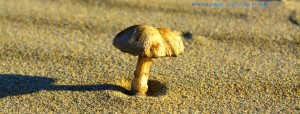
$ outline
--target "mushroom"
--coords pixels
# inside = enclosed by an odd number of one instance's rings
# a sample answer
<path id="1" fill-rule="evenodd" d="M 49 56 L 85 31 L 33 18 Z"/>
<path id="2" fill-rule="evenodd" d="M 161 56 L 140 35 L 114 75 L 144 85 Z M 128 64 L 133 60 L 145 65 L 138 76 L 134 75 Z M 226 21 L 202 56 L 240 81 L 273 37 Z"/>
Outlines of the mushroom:
<path id="1" fill-rule="evenodd" d="M 113 45 L 117 48 L 123 52 L 128 53 L 135 56 L 138 56 L 138 60 L 134 74 L 134 77 L 131 83 L 131 90 L 133 94 L 142 95 L 146 95 L 148 88 L 147 82 L 148 82 L 149 73 L 150 67 L 152 63 L 152 58 L 167 57 L 176 57 L 185 50 L 181 38 L 177 33 L 173 32 L 169 29 L 165 28 L 155 28 L 151 26 L 147 25 L 135 25 L 130 27 L 129 27 L 117 34 L 113 40 Z"/>

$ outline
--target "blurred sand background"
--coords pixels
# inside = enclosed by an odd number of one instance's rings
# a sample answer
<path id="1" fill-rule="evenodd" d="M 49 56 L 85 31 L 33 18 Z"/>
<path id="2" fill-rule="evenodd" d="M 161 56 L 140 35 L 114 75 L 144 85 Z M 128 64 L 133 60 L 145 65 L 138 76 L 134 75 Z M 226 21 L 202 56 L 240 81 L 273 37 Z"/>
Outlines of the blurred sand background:
<path id="1" fill-rule="evenodd" d="M 189 0 L 162 0 L 156 1 L 142 0 L 22 0 L 0 0 L 0 112 L 8 113 L 15 112 L 27 113 L 48 112 L 66 113 L 71 112 L 77 112 L 82 113 L 86 112 L 161 113 L 172 113 L 176 112 L 189 113 L 300 113 L 300 1 L 290 1 L 284 2 L 276 1 L 268 2 L 268 6 L 238 6 L 234 7 L 224 6 L 220 7 L 198 6 L 193 6 L 192 3 L 241 3 L 240 1 L 216 0 L 208 2 Z M 149 91 L 147 97 L 139 97 L 127 95 L 137 60 L 137 56 L 133 56 L 121 52 L 112 45 L 112 41 L 115 35 L 122 30 L 136 24 L 146 24 L 158 27 L 168 27 L 175 31 L 192 33 L 192 39 L 183 39 L 185 46 L 185 53 L 175 58 L 163 58 L 155 59 L 150 71 Z M 259 3 L 259 1 L 245 1 L 249 3 Z"/>

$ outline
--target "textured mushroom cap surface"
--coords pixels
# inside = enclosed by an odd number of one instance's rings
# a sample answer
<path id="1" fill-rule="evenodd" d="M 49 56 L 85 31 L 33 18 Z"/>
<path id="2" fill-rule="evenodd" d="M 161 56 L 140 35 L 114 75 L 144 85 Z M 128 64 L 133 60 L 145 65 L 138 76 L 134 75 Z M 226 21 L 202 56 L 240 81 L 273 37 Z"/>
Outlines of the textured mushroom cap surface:
<path id="1" fill-rule="evenodd" d="M 113 41 L 113 45 L 117 48 L 123 52 L 125 52 L 134 55 L 141 56 L 150 57 L 157 58 L 155 57 L 174 56 L 178 56 L 178 54 L 182 53 L 184 49 L 184 47 L 180 37 L 170 30 L 165 28 L 157 29 L 151 26 L 147 25 L 135 25 L 128 28 L 127 28 L 116 35 Z"/>
<path id="2" fill-rule="evenodd" d="M 159 31 L 161 35 L 164 40 L 166 51 L 166 55 L 169 56 L 177 56 L 182 53 L 183 53 L 184 49 L 184 47 L 181 36 L 179 33 L 172 32 L 170 29 L 166 28 L 157 28 Z"/>

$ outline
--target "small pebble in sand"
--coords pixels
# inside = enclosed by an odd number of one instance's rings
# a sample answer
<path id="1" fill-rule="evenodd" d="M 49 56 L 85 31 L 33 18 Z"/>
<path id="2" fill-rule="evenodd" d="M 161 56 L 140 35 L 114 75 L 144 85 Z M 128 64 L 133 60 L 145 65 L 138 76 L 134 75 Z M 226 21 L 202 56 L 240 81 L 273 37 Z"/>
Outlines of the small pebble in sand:
<path id="1" fill-rule="evenodd" d="M 191 32 L 187 31 L 188 32 L 182 32 L 182 36 L 186 39 L 190 40 L 193 39 L 193 36 Z"/>
<path id="2" fill-rule="evenodd" d="M 289 18 L 290 22 L 298 26 L 300 26 L 300 15 L 299 17 L 296 13 L 296 11 L 293 11 L 290 16 Z"/>

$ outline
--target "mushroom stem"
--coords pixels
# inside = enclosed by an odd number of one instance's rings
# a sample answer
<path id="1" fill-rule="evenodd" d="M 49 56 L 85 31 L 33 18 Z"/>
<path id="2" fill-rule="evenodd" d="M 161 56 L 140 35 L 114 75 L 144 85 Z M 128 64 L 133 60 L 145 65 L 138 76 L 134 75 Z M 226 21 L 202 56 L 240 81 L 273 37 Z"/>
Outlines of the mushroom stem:
<path id="1" fill-rule="evenodd" d="M 135 72 L 134 73 L 134 78 L 133 78 L 131 86 L 133 94 L 142 95 L 146 95 L 146 93 L 148 89 L 148 85 L 147 85 L 149 74 L 150 67 L 152 63 L 152 58 L 148 57 L 139 56 L 138 59 L 138 60 Z"/>

